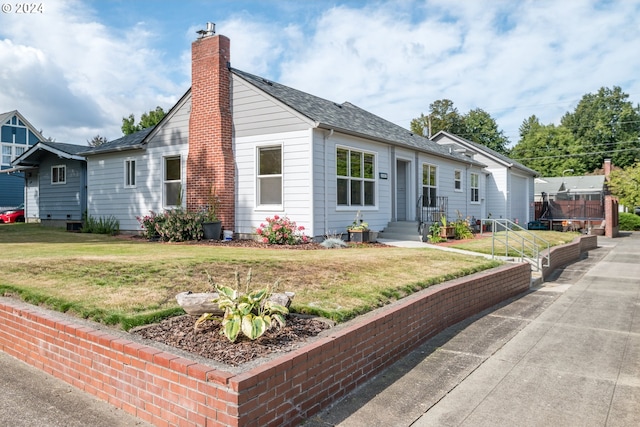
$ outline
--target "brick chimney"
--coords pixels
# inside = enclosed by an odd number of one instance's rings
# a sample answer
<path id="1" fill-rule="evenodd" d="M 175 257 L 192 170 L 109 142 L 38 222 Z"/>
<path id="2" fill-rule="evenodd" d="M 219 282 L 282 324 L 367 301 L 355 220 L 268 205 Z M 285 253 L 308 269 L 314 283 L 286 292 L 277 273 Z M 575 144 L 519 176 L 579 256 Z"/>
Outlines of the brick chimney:
<path id="1" fill-rule="evenodd" d="M 229 68 L 230 54 L 230 41 L 227 37 L 215 34 L 213 24 L 207 24 L 207 30 L 198 31 L 201 37 L 192 43 L 192 66 L 191 109 L 189 123 L 189 152 L 187 161 L 186 184 L 187 189 L 186 194 L 187 209 L 194 212 L 206 204 L 213 187 L 220 201 L 220 210 L 218 216 L 225 230 L 233 230 L 235 222 L 235 173 L 232 134 L 231 87 L 231 76 Z"/>
<path id="2" fill-rule="evenodd" d="M 612 164 L 611 159 L 604 159 L 604 162 L 603 166 L 605 179 L 608 180 L 610 174 L 612 170 Z"/>

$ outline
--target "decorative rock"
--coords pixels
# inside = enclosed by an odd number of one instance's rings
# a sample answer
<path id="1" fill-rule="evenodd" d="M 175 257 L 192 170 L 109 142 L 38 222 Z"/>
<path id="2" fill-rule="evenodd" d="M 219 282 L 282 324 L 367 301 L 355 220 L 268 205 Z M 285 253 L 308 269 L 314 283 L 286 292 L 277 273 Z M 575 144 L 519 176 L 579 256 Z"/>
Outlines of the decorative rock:
<path id="1" fill-rule="evenodd" d="M 218 305 L 211 301 L 218 297 L 218 293 L 193 293 L 190 291 L 189 291 L 176 294 L 176 300 L 186 313 L 192 316 L 199 316 L 205 313 L 210 313 L 216 316 L 222 316 L 225 312 L 219 309 Z M 270 296 L 269 300 L 289 308 L 290 305 L 295 293 L 291 292 L 286 292 L 282 293 L 275 293 Z"/>

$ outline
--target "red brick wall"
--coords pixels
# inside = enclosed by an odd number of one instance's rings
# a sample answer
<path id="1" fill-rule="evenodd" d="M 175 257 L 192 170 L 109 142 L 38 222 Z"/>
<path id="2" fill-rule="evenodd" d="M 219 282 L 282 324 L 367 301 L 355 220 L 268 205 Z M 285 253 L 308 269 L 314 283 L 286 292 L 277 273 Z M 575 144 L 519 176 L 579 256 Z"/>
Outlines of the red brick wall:
<path id="1" fill-rule="evenodd" d="M 571 243 L 560 246 L 552 247 L 550 250 L 550 265 L 547 267 L 543 267 L 542 272 L 543 279 L 544 278 L 548 277 L 554 270 L 570 263 L 579 260 L 581 252 L 583 252 L 597 248 L 597 235 L 589 235 L 587 236 L 579 236 Z"/>
<path id="2" fill-rule="evenodd" d="M 0 301 L 0 350 L 63 380 L 157 426 L 293 426 L 340 398 L 386 368 L 426 340 L 447 327 L 513 296 L 528 290 L 531 276 L 528 263 L 504 266 L 434 286 L 336 328 L 327 337 L 240 374 L 221 371 L 185 358 L 102 331 L 74 323 L 73 319 L 34 308 L 26 304 L 6 299 Z"/>
<path id="3" fill-rule="evenodd" d="M 189 125 L 189 153 L 187 161 L 186 186 L 186 200 L 188 210 L 196 210 L 207 204 L 207 200 L 213 185 L 221 203 L 221 209 L 219 215 L 225 229 L 233 230 L 235 221 L 235 173 L 232 134 L 231 87 L 231 76 L 228 67 L 230 59 L 230 40 L 221 34 L 196 40 L 192 45 L 192 78 L 191 97 L 192 101 Z"/>

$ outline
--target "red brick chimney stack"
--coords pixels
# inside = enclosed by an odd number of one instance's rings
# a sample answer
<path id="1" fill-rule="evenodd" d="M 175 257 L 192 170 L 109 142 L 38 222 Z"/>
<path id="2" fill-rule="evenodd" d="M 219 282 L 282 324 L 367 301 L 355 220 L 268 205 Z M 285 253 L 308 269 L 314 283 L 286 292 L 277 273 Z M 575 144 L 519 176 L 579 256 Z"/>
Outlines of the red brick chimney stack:
<path id="1" fill-rule="evenodd" d="M 603 166 L 605 178 L 607 181 L 612 170 L 612 164 L 611 159 L 604 159 L 604 163 Z"/>
<path id="2" fill-rule="evenodd" d="M 186 195 L 187 209 L 194 211 L 206 206 L 212 187 L 221 201 L 218 216 L 225 230 L 233 230 L 235 222 L 235 169 L 233 151 L 231 97 L 231 74 L 229 69 L 230 53 L 230 41 L 227 37 L 215 34 L 214 24 L 207 24 L 207 30 L 199 31 L 202 36 L 192 43 L 192 65 L 191 110 L 189 122 L 189 152 L 187 162 L 186 184 L 187 188 Z"/>

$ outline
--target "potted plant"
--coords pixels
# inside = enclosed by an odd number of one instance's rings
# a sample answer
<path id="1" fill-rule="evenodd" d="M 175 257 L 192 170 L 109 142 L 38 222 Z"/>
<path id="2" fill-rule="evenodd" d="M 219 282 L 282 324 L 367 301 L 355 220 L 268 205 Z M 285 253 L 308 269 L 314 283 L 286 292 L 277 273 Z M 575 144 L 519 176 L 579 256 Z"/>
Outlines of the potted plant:
<path id="1" fill-rule="evenodd" d="M 220 240 L 222 232 L 222 224 L 218 217 L 218 213 L 220 208 L 220 201 L 213 186 L 212 186 L 208 197 L 207 204 L 204 209 L 203 214 L 204 214 L 203 223 L 203 230 L 204 238 L 208 240 Z"/>
<path id="2" fill-rule="evenodd" d="M 442 215 L 441 220 L 442 225 L 440 230 L 441 234 L 441 237 L 446 239 L 455 237 L 455 227 L 447 222 L 447 219 L 445 215 Z"/>
<path id="3" fill-rule="evenodd" d="M 359 210 L 352 224 L 347 227 L 349 237 L 349 241 L 357 243 L 363 243 L 369 241 L 369 232 L 368 223 L 363 221 L 360 211 Z"/>

